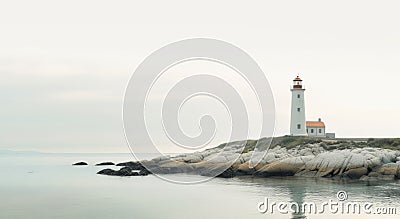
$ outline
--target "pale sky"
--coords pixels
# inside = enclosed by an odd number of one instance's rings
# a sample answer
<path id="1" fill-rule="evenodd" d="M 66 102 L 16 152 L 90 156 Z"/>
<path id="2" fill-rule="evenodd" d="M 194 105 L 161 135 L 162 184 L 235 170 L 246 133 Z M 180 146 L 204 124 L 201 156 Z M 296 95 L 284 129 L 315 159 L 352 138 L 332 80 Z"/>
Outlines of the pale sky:
<path id="1" fill-rule="evenodd" d="M 400 106 L 398 86 L 400 82 L 400 31 L 398 27 L 400 2 L 394 1 L 253 1 L 249 2 L 215 1 L 102 1 L 66 1 L 60 4 L 53 1 L 12 1 L 0 3 L 0 101 L 0 149 L 25 150 L 35 150 L 53 152 L 128 152 L 124 137 L 122 122 L 122 106 L 125 87 L 134 70 L 150 53 L 167 44 L 187 38 L 202 37 L 219 39 L 237 45 L 256 60 L 265 73 L 274 93 L 276 116 L 275 136 L 289 134 L 290 108 L 290 85 L 294 77 L 299 73 L 306 87 L 306 120 L 314 120 L 321 117 L 326 124 L 328 132 L 335 132 L 338 137 L 400 137 Z"/>

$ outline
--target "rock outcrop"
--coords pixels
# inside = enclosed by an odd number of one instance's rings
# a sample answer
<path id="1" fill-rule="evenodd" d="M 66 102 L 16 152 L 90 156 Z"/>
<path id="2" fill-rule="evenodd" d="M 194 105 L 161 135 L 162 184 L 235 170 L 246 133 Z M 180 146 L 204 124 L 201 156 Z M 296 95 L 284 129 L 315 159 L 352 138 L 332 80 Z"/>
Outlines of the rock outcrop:
<path id="1" fill-rule="evenodd" d="M 261 177 L 284 176 L 319 177 L 372 181 L 377 180 L 391 180 L 400 178 L 400 150 L 380 148 L 379 142 L 389 143 L 396 148 L 397 140 L 370 140 L 363 142 L 324 140 L 314 138 L 285 136 L 274 139 L 270 149 L 266 152 L 267 146 L 255 149 L 253 140 L 250 144 L 243 141 L 233 142 L 200 152 L 169 157 L 170 156 L 160 157 L 148 161 L 119 163 L 117 166 L 129 167 L 131 170 L 165 174 L 182 173 L 229 178 L 241 175 L 251 175 Z M 252 157 L 260 161 L 255 167 L 250 166 L 249 162 Z M 126 172 L 116 173 L 108 169 L 103 171 L 109 175 L 118 174 L 122 175 Z M 268 142 L 264 138 L 259 141 Z M 128 174 L 137 174 L 129 172 Z"/>
<path id="2" fill-rule="evenodd" d="M 88 165 L 88 163 L 82 161 L 80 162 L 75 163 L 72 165 L 79 166 Z"/>

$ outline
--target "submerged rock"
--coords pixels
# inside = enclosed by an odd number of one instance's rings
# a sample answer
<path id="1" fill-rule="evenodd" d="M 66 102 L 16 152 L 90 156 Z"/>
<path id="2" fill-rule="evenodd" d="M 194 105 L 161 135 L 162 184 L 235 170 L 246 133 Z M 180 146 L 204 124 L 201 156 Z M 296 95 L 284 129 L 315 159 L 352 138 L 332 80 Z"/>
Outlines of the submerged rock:
<path id="1" fill-rule="evenodd" d="M 84 162 L 76 162 L 78 163 L 74 163 L 73 165 L 78 166 L 88 165 L 88 163 Z"/>
<path id="2" fill-rule="evenodd" d="M 103 163 L 99 163 L 94 166 L 103 166 L 116 165 L 112 162 L 101 162 Z"/>
<path id="3" fill-rule="evenodd" d="M 148 173 L 144 171 L 138 171 L 140 172 L 134 171 L 129 167 L 124 167 L 119 170 L 108 169 L 104 169 L 96 173 L 99 174 L 105 175 L 118 176 L 144 176 L 148 175 Z"/>

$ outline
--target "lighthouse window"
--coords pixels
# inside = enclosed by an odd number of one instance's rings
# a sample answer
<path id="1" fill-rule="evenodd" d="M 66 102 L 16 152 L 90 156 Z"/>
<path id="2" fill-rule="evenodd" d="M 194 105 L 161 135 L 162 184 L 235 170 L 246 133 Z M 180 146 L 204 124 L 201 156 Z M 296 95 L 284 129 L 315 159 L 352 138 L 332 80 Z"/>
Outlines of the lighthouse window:
<path id="1" fill-rule="evenodd" d="M 297 108 L 297 111 L 300 112 L 300 108 Z"/>
<path id="2" fill-rule="evenodd" d="M 311 133 L 314 133 L 314 129 L 311 129 Z"/>
<path id="3" fill-rule="evenodd" d="M 301 129 L 301 124 L 297 124 L 297 129 Z"/>
<path id="4" fill-rule="evenodd" d="M 299 95 L 298 93 L 297 98 L 300 98 L 300 94 Z"/>
<path id="5" fill-rule="evenodd" d="M 322 133 L 322 129 L 319 129 L 319 133 Z"/>

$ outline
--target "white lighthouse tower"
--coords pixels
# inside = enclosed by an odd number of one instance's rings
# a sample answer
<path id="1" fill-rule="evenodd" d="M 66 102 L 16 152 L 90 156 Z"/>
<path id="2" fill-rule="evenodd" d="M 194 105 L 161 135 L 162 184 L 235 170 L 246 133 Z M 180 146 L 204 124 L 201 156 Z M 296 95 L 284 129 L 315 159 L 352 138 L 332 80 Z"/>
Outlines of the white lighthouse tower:
<path id="1" fill-rule="evenodd" d="M 307 136 L 306 128 L 305 111 L 304 95 L 305 89 L 302 84 L 302 80 L 301 80 L 298 75 L 293 81 L 293 85 L 291 89 L 292 94 L 291 111 L 291 115 L 290 134 L 294 136 Z"/>

